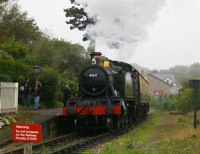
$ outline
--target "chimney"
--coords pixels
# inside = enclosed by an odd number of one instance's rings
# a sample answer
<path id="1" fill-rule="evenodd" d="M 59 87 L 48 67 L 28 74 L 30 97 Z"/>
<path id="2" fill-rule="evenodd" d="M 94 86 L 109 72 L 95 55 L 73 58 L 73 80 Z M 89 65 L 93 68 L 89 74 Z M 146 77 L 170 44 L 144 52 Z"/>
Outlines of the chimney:
<path id="1" fill-rule="evenodd" d="M 101 57 L 102 53 L 100 52 L 92 52 L 90 53 L 92 65 L 93 64 L 101 65 Z"/>

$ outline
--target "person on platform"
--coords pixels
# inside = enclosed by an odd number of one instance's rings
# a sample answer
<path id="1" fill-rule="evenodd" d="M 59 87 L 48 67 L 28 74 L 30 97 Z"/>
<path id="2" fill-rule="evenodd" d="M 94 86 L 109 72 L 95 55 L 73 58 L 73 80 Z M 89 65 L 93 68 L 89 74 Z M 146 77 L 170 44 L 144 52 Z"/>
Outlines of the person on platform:
<path id="1" fill-rule="evenodd" d="M 39 109 L 40 107 L 40 96 L 42 85 L 40 81 L 38 80 L 37 79 L 34 89 L 34 106 L 35 110 Z"/>
<path id="2" fill-rule="evenodd" d="M 69 86 L 67 84 L 63 89 L 64 105 L 65 107 L 66 104 L 68 99 L 70 98 L 71 94 L 71 90 Z"/>
<path id="3" fill-rule="evenodd" d="M 25 78 L 25 81 L 21 84 L 20 89 L 20 90 L 22 93 L 22 98 L 21 96 L 22 100 L 22 104 L 23 106 L 27 105 L 29 108 L 30 104 L 30 98 L 31 86 L 28 78 Z"/>

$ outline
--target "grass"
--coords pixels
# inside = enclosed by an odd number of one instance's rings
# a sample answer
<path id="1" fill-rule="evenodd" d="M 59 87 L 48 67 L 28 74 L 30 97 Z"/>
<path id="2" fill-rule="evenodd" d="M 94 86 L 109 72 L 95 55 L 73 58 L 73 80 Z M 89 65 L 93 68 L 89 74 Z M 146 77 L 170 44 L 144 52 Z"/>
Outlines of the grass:
<path id="1" fill-rule="evenodd" d="M 122 154 L 120 153 L 129 154 L 175 154 L 173 153 L 180 154 L 200 154 L 200 127 L 198 124 L 198 129 L 194 130 L 193 127 L 192 114 L 182 115 L 168 115 L 170 113 L 157 111 L 157 112 L 153 113 L 147 121 L 138 127 L 129 132 L 127 135 L 109 143 L 105 144 L 101 150 L 100 154 Z"/>

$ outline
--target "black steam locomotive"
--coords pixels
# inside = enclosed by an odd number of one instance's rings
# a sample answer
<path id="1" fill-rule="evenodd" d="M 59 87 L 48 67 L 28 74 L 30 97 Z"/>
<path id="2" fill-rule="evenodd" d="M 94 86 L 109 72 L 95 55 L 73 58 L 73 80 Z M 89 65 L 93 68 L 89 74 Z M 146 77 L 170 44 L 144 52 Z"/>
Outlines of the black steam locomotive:
<path id="1" fill-rule="evenodd" d="M 102 57 L 100 52 L 92 52 L 91 55 L 92 65 L 87 67 L 80 72 L 79 79 L 79 92 L 77 98 L 68 100 L 66 104 L 63 108 L 63 115 L 73 120 L 74 126 L 76 130 L 80 130 L 92 128 L 105 128 L 109 131 L 112 131 L 114 129 L 118 129 L 146 115 L 149 110 L 149 103 L 150 99 L 149 92 L 149 84 L 142 76 L 138 71 L 129 64 L 122 62 L 110 60 L 105 57 Z"/>

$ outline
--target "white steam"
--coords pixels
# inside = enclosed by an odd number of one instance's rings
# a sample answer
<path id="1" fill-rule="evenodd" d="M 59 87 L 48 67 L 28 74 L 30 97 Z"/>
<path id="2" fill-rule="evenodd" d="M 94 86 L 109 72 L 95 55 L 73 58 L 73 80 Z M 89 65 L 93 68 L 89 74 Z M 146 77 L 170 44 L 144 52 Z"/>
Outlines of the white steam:
<path id="1" fill-rule="evenodd" d="M 89 36 L 94 39 L 99 43 L 108 45 L 112 49 L 123 50 L 128 48 L 130 50 L 124 52 L 133 52 L 133 48 L 147 36 L 147 27 L 151 24 L 156 20 L 159 9 L 165 4 L 165 0 L 76 0 L 76 2 L 85 6 L 85 10 L 90 17 L 95 17 L 96 21 L 95 25 L 88 26 L 86 30 Z M 97 42 L 95 46 L 98 46 Z"/>

